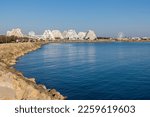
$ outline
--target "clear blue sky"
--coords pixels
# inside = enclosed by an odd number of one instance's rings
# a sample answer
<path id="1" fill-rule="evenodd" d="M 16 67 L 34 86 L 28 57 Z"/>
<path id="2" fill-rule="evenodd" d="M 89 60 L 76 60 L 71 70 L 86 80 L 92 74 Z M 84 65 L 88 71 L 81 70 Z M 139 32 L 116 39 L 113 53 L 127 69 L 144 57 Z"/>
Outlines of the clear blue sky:
<path id="1" fill-rule="evenodd" d="M 44 29 L 58 29 L 62 31 L 72 28 L 78 31 L 85 31 L 91 29 L 96 31 L 97 35 L 102 36 L 116 36 L 118 32 L 124 32 L 126 36 L 150 36 L 150 0 L 0 0 L 0 34 L 4 34 L 7 30 L 18 27 L 22 29 L 24 33 L 26 33 L 32 30 L 42 35 Z"/>

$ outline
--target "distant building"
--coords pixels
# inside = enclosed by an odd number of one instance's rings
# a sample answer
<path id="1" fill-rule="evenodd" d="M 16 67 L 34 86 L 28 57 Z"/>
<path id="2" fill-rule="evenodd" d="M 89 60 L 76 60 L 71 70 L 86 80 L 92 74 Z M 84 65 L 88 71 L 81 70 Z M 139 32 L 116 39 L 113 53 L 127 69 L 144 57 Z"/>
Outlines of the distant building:
<path id="1" fill-rule="evenodd" d="M 53 30 L 52 33 L 55 39 L 64 39 L 60 31 L 58 30 Z"/>
<path id="2" fill-rule="evenodd" d="M 97 37 L 94 31 L 90 30 L 86 33 L 85 39 L 88 40 L 95 40 Z"/>
<path id="3" fill-rule="evenodd" d="M 145 40 L 149 40 L 150 38 L 148 37 L 143 37 L 140 39 Z"/>
<path id="4" fill-rule="evenodd" d="M 29 37 L 35 37 L 35 32 L 33 31 L 31 31 L 28 33 Z"/>
<path id="5" fill-rule="evenodd" d="M 11 31 L 7 31 L 7 34 L 5 35 L 10 36 L 23 37 L 23 32 L 22 34 L 21 29 L 17 28 L 18 29 L 12 29 Z"/>
<path id="6" fill-rule="evenodd" d="M 118 39 L 121 39 L 125 37 L 124 33 L 123 32 L 119 32 L 118 35 Z"/>
<path id="7" fill-rule="evenodd" d="M 43 38 L 46 39 L 51 40 L 55 40 L 55 38 L 53 34 L 50 30 L 45 30 L 43 34 Z"/>
<path id="8" fill-rule="evenodd" d="M 67 39 L 66 36 L 68 32 L 68 31 L 65 30 L 62 34 L 63 38 L 66 39 Z"/>
<path id="9" fill-rule="evenodd" d="M 49 30 L 45 30 L 43 34 L 44 35 L 36 35 L 34 31 L 31 31 L 27 34 L 29 35 L 22 35 L 24 34 L 20 31 L 22 30 L 18 28 L 16 29 L 12 29 L 11 31 L 7 31 L 7 36 L 11 36 L 22 37 L 28 38 L 32 40 L 34 39 L 37 40 L 60 40 L 64 39 L 73 40 L 93 40 L 97 39 L 97 37 L 94 31 L 90 30 L 87 32 L 81 32 L 77 33 L 76 31 L 72 29 L 67 31 L 65 31 L 62 33 L 58 30 L 52 30 L 54 31 Z"/>
<path id="10" fill-rule="evenodd" d="M 139 37 L 133 37 L 130 39 L 135 40 L 141 40 L 141 38 Z"/>
<path id="11" fill-rule="evenodd" d="M 86 36 L 86 32 L 79 32 L 78 35 L 80 40 L 84 40 Z"/>
<path id="12" fill-rule="evenodd" d="M 68 30 L 64 38 L 71 40 L 75 40 L 79 39 L 79 37 L 75 30 Z"/>

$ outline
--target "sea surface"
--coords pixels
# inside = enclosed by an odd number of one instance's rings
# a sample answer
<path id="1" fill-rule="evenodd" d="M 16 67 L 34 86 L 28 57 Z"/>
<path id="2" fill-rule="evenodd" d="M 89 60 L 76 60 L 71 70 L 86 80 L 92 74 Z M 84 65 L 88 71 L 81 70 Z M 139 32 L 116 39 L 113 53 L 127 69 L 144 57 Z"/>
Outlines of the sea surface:
<path id="1" fill-rule="evenodd" d="M 35 78 L 38 84 L 44 84 L 49 89 L 55 88 L 57 90 L 63 95 L 68 97 L 68 100 L 130 100 L 145 100 L 150 99 L 150 42 L 114 42 L 112 43 L 52 43 L 44 46 L 36 51 L 30 53 L 20 58 L 17 63 L 14 67 L 18 70 L 22 72 L 26 77 Z"/>

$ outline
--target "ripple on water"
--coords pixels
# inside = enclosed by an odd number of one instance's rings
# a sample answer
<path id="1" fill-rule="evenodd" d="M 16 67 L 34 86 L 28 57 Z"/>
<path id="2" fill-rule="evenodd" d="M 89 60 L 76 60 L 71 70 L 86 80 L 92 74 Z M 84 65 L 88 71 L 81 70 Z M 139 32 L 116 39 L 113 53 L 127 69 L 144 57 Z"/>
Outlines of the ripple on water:
<path id="1" fill-rule="evenodd" d="M 64 95 L 68 96 L 68 99 L 129 99 L 150 99 L 150 54 L 150 43 L 148 42 L 146 43 L 75 43 L 53 44 L 49 44 L 44 46 L 40 49 L 36 51 L 21 57 L 15 67 L 19 70 L 23 72 L 27 77 L 36 77 L 37 82 L 44 84 L 49 88 L 55 88 L 61 92 Z"/>

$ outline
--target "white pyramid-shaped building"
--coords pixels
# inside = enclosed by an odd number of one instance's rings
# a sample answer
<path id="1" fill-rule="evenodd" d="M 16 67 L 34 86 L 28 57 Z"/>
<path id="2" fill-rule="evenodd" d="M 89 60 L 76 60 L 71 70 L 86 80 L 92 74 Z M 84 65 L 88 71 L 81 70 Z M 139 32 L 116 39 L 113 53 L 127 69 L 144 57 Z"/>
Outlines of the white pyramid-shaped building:
<path id="1" fill-rule="evenodd" d="M 87 40 L 95 40 L 97 37 L 94 31 L 90 30 L 89 30 L 86 35 L 85 38 Z"/>
<path id="2" fill-rule="evenodd" d="M 44 39 L 55 40 L 55 38 L 52 32 L 50 31 L 52 30 L 45 30 L 43 34 L 43 37 Z"/>
<path id="3" fill-rule="evenodd" d="M 63 39 L 63 37 L 60 31 L 58 30 L 53 30 L 52 33 L 55 39 Z"/>
<path id="4" fill-rule="evenodd" d="M 23 32 L 22 34 L 21 29 L 17 28 L 18 29 L 12 29 L 11 31 L 7 31 L 7 34 L 5 35 L 10 36 L 23 37 Z"/>
<path id="5" fill-rule="evenodd" d="M 86 35 L 86 32 L 79 32 L 78 35 L 80 40 L 84 40 Z"/>
<path id="6" fill-rule="evenodd" d="M 67 39 L 66 36 L 68 32 L 68 31 L 65 30 L 62 34 L 63 38 L 66 39 Z"/>
<path id="7" fill-rule="evenodd" d="M 68 30 L 68 31 L 65 37 L 66 38 L 70 40 L 75 40 L 79 39 L 79 37 L 75 30 Z"/>

